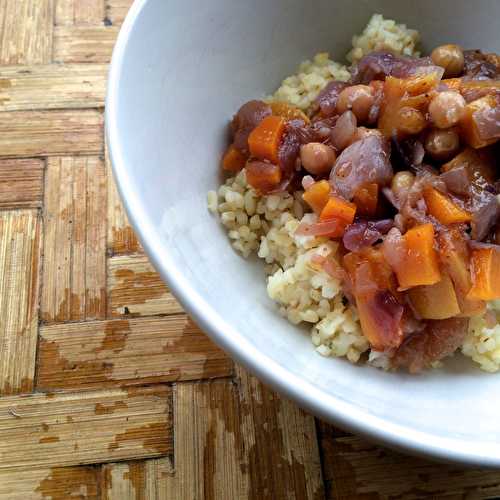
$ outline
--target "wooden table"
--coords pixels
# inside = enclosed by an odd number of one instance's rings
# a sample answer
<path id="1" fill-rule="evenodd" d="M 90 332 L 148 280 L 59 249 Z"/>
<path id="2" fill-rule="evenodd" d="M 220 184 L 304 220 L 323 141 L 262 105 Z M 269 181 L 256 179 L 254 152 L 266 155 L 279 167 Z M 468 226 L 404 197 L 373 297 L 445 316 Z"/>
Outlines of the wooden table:
<path id="1" fill-rule="evenodd" d="M 137 499 L 267 499 L 492 498 L 500 494 L 500 473 L 439 465 L 390 452 L 318 421 L 263 386 L 214 346 L 185 314 L 151 267 L 128 223 L 111 178 L 103 132 L 103 112 L 106 76 L 112 47 L 131 0 L 0 0 L 0 499 L 70 498 Z"/>

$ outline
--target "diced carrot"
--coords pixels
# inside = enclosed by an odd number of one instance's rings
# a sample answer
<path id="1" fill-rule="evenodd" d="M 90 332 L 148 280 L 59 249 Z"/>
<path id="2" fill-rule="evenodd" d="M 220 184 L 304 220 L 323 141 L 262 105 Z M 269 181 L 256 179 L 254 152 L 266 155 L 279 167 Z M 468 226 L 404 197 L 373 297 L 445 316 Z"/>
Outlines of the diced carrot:
<path id="1" fill-rule="evenodd" d="M 442 82 L 444 85 L 445 83 L 449 90 L 457 91 L 461 91 L 460 90 L 462 83 L 462 78 L 449 78 L 447 79 L 443 79 Z"/>
<path id="2" fill-rule="evenodd" d="M 361 295 L 377 290 L 388 290 L 396 296 L 399 296 L 397 289 L 397 282 L 393 271 L 379 247 L 367 247 L 360 252 L 351 252 L 344 255 L 342 262 L 343 266 L 347 272 L 352 278 L 356 294 Z M 368 272 L 364 276 L 361 272 L 356 275 L 356 269 L 360 268 L 361 263 L 365 263 L 369 264 Z"/>
<path id="3" fill-rule="evenodd" d="M 500 246 L 489 246 L 491 247 L 478 248 L 472 249 L 471 264 L 472 287 L 467 297 L 470 299 L 489 300 L 500 299 Z"/>
<path id="4" fill-rule="evenodd" d="M 329 182 L 326 180 L 322 180 L 312 184 L 303 194 L 303 200 L 307 202 L 314 212 L 319 215 L 328 201 L 330 193 L 331 188 Z"/>
<path id="5" fill-rule="evenodd" d="M 429 92 L 436 88 L 436 87 L 440 82 L 440 78 L 437 72 L 432 72 L 419 75 L 408 78 L 402 80 L 405 90 L 410 96 L 414 96 L 424 94 Z"/>
<path id="6" fill-rule="evenodd" d="M 495 182 L 496 176 L 496 160 L 494 155 L 488 148 L 476 150 L 470 147 L 467 147 L 451 160 L 443 165 L 442 164 L 441 171 L 446 172 L 460 167 L 464 167 L 467 169 L 471 182 L 476 180 L 480 177 L 482 177 L 488 182 L 492 184 Z"/>
<path id="7" fill-rule="evenodd" d="M 445 224 L 464 223 L 472 220 L 471 215 L 456 204 L 446 195 L 431 187 L 424 189 L 423 195 L 428 209 L 429 214 L 436 218 L 440 223 Z"/>
<path id="8" fill-rule="evenodd" d="M 369 183 L 360 187 L 354 194 L 353 200 L 357 208 L 357 212 L 361 215 L 368 216 L 370 217 L 375 215 L 377 210 L 378 204 L 378 184 L 374 183 Z"/>
<path id="9" fill-rule="evenodd" d="M 347 272 L 351 277 L 354 277 L 355 271 L 361 259 L 360 253 L 350 252 L 343 256 L 342 262 L 343 266 Z"/>
<path id="10" fill-rule="evenodd" d="M 404 79 L 388 76 L 384 83 L 384 97 L 379 115 L 378 126 L 379 129 L 385 137 L 393 137 L 395 134 L 400 136 L 407 134 L 405 131 L 405 126 L 408 119 L 408 112 L 401 117 L 400 109 L 404 107 L 421 112 L 425 112 L 432 97 L 432 92 L 436 87 L 440 81 L 437 73 L 430 73 L 425 75 L 421 75 Z M 413 112 L 413 115 L 419 115 Z"/>
<path id="11" fill-rule="evenodd" d="M 246 174 L 247 182 L 253 187 L 263 193 L 265 193 L 274 189 L 278 186 L 281 180 L 281 169 L 276 165 L 258 161 L 249 161 L 246 165 Z"/>
<path id="12" fill-rule="evenodd" d="M 460 130 L 465 141 L 469 145 L 474 148 L 481 148 L 497 141 L 497 139 L 484 140 L 480 136 L 476 120 L 476 113 L 481 113 L 489 108 L 495 108 L 497 105 L 497 100 L 495 95 L 487 95 L 468 103 L 465 107 L 465 111 L 460 123 Z"/>
<path id="13" fill-rule="evenodd" d="M 481 300 L 474 300 L 466 298 L 472 286 L 472 282 L 469 267 L 469 248 L 461 233 L 457 230 L 449 230 L 438 235 L 437 239 L 439 246 L 439 257 L 444 270 L 451 278 L 454 285 L 458 303 L 460 308 L 460 316 L 465 317 L 470 317 L 480 315 L 484 313 L 486 306 L 485 302 Z"/>
<path id="14" fill-rule="evenodd" d="M 354 221 L 354 217 L 356 212 L 356 205 L 352 203 L 346 201 L 336 196 L 331 196 L 328 200 L 321 212 L 319 218 L 320 221 L 325 221 L 333 219 L 338 219 L 345 222 L 346 225 L 350 224 Z"/>
<path id="15" fill-rule="evenodd" d="M 414 309 L 422 319 L 432 319 L 436 320 L 445 319 L 459 315 L 461 312 L 452 280 L 447 274 L 443 274 L 441 280 L 433 285 L 414 287 L 408 291 L 409 298 Z"/>
<path id="16" fill-rule="evenodd" d="M 467 146 L 463 151 L 441 167 L 441 172 L 446 172 L 460 168 L 464 168 L 468 178 L 468 182 L 475 188 L 483 191 L 485 184 L 494 184 L 497 177 L 496 159 L 493 151 L 488 147 L 479 149 L 475 149 Z"/>
<path id="17" fill-rule="evenodd" d="M 401 105 L 401 100 L 405 93 L 405 91 L 402 80 L 394 77 L 388 76 L 385 81 L 384 86 L 384 96 L 379 114 L 378 129 L 380 129 L 384 136 L 390 137 L 397 133 L 397 122 L 395 118 Z"/>
<path id="18" fill-rule="evenodd" d="M 223 157 L 222 164 L 223 169 L 227 171 L 236 173 L 240 171 L 245 165 L 247 158 L 242 152 L 233 145 L 230 145 Z"/>
<path id="19" fill-rule="evenodd" d="M 432 96 L 435 95 L 432 93 L 428 93 L 415 96 L 410 96 L 402 98 L 401 103 L 401 108 L 402 106 L 413 108 L 425 113 L 427 109 Z"/>
<path id="20" fill-rule="evenodd" d="M 273 115 L 283 117 L 287 121 L 295 119 L 303 120 L 308 125 L 310 121 L 306 114 L 301 110 L 295 106 L 292 105 L 285 102 L 275 102 L 277 101 L 269 103 Z"/>
<path id="21" fill-rule="evenodd" d="M 278 157 L 279 147 L 285 128 L 286 120 L 282 117 L 272 115 L 263 119 L 260 123 L 249 135 L 248 142 L 251 156 L 263 160 L 268 160 L 274 163 L 278 163 L 279 159 Z"/>
<path id="22" fill-rule="evenodd" d="M 436 284 L 441 278 L 441 274 L 439 269 L 438 256 L 434 246 L 434 229 L 431 223 L 416 226 L 408 231 L 403 237 L 406 249 L 406 255 L 399 269 L 395 270 L 399 281 L 400 289 L 407 289 L 416 286 Z"/>
<path id="23" fill-rule="evenodd" d="M 389 292 L 386 292 L 381 295 L 375 294 L 370 296 L 356 297 L 356 304 L 363 334 L 370 343 L 374 350 L 382 351 L 399 347 L 403 339 L 402 324 L 401 320 L 403 308 Z M 393 304 L 392 309 L 388 311 L 380 307 L 381 296 L 385 302 L 390 300 Z M 399 310 L 402 313 L 398 314 Z"/>
<path id="24" fill-rule="evenodd" d="M 353 292 L 363 333 L 375 350 L 382 350 L 399 347 L 403 338 L 401 323 L 403 309 L 396 297 L 397 293 L 392 293 L 394 277 L 392 272 L 379 249 L 371 248 L 362 253 L 350 253 L 344 256 L 343 264 L 349 276 L 353 286 Z"/>

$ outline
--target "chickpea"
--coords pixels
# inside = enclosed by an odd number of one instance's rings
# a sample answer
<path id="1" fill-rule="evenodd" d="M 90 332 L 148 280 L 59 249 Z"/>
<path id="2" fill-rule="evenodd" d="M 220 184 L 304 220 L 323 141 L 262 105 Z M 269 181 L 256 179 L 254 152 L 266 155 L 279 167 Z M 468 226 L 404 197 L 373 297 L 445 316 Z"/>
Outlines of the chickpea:
<path id="1" fill-rule="evenodd" d="M 398 111 L 397 129 L 401 132 L 405 134 L 415 135 L 419 133 L 426 127 L 427 123 L 425 118 L 421 112 L 414 108 L 403 106 Z"/>
<path id="2" fill-rule="evenodd" d="M 393 180 L 392 178 L 391 188 L 394 194 L 397 199 L 401 199 L 405 197 L 412 186 L 415 180 L 415 176 L 409 171 L 400 171 L 394 175 Z"/>
<path id="3" fill-rule="evenodd" d="M 440 46 L 434 49 L 431 54 L 431 58 L 435 64 L 444 68 L 444 78 L 450 78 L 460 76 L 464 67 L 464 55 L 462 49 L 457 45 L 449 44 Z"/>
<path id="4" fill-rule="evenodd" d="M 425 150 L 434 160 L 443 161 L 450 159 L 458 153 L 460 146 L 460 142 L 459 135 L 455 129 L 442 130 L 438 129 L 432 129 L 427 136 L 424 144 Z"/>
<path id="5" fill-rule="evenodd" d="M 442 129 L 449 128 L 457 124 L 464 114 L 466 103 L 461 94 L 455 91 L 445 91 L 437 94 L 430 103 L 428 109 L 430 117 L 435 126 Z"/>
<path id="6" fill-rule="evenodd" d="M 330 135 L 330 139 L 333 146 L 338 152 L 344 149 L 354 142 L 357 138 L 357 122 L 356 117 L 351 110 L 345 112 L 339 117 L 332 130 Z"/>
<path id="7" fill-rule="evenodd" d="M 336 159 L 335 151 L 330 147 L 324 144 L 312 142 L 301 146 L 300 156 L 303 167 L 311 174 L 316 175 L 327 173 L 330 171 Z"/>
<path id="8" fill-rule="evenodd" d="M 336 109 L 339 114 L 343 113 L 348 110 L 352 110 L 356 117 L 360 122 L 364 122 L 368 120 L 369 113 L 375 99 L 372 87 L 365 85 L 354 85 L 344 89 L 340 94 L 337 102 Z"/>

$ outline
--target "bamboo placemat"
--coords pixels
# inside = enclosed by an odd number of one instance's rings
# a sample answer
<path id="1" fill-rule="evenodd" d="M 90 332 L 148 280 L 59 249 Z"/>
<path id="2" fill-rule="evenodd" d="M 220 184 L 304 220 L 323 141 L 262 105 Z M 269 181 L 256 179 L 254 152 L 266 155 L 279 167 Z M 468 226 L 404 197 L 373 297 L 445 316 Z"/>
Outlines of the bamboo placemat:
<path id="1" fill-rule="evenodd" d="M 112 47 L 131 0 L 0 0 L 0 491 L 0 499 L 215 499 L 353 499 L 412 498 L 460 499 L 492 498 L 500 494 L 500 473 L 439 465 L 390 452 L 318 421 L 263 386 L 214 346 L 185 314 L 151 267 L 128 223 L 112 181 L 103 134 L 103 112 L 106 76 Z"/>

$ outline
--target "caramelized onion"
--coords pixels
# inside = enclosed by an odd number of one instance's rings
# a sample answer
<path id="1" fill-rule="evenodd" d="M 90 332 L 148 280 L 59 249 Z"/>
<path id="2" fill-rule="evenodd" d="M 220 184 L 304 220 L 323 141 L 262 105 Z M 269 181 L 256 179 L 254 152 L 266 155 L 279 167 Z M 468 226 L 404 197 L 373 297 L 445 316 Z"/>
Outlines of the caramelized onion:
<path id="1" fill-rule="evenodd" d="M 344 227 L 344 223 L 336 219 L 327 221 L 311 223 L 302 222 L 296 230 L 295 234 L 303 236 L 329 236 L 332 234 L 341 233 Z"/>
<path id="2" fill-rule="evenodd" d="M 416 373 L 429 366 L 433 362 L 438 361 L 454 353 L 459 346 L 463 343 L 467 334 L 468 324 L 468 318 L 451 318 L 443 320 L 428 321 L 426 329 L 407 338 L 395 353 L 393 360 L 393 364 L 397 367 L 405 367 L 412 373 Z"/>
<path id="3" fill-rule="evenodd" d="M 383 187 L 391 181 L 393 174 L 392 166 L 389 160 L 390 152 L 390 146 L 386 139 L 373 135 L 355 142 L 344 150 L 338 158 L 330 174 L 330 182 L 334 190 L 346 199 L 351 200 L 357 189 L 364 184 L 371 183 L 376 183 Z"/>
<path id="4" fill-rule="evenodd" d="M 388 233 L 381 247 L 384 257 L 394 271 L 395 270 L 399 269 L 403 266 L 407 253 L 403 238 L 401 232 L 396 228 L 392 228 Z"/>
<path id="5" fill-rule="evenodd" d="M 489 60 L 486 54 L 484 54 L 479 50 L 464 50 L 464 70 L 466 77 L 477 80 L 492 79 L 497 78 L 500 74 L 499 68 Z"/>
<path id="6" fill-rule="evenodd" d="M 343 243 L 345 248 L 350 251 L 359 251 L 364 247 L 372 245 L 381 239 L 383 235 L 387 233 L 392 228 L 394 224 L 390 218 L 385 220 L 375 221 L 362 221 L 352 224 L 346 228 L 343 238 Z"/>
<path id="7" fill-rule="evenodd" d="M 473 217 L 472 224 L 472 231 L 471 235 L 473 239 L 480 241 L 486 237 L 497 221 L 499 213 L 499 207 L 497 197 L 495 194 L 484 190 L 474 190 L 468 208 Z"/>
<path id="8" fill-rule="evenodd" d="M 302 187 L 306 190 L 315 182 L 313 177 L 309 175 L 307 175 L 302 178 Z"/>
<path id="9" fill-rule="evenodd" d="M 455 168 L 441 174 L 440 176 L 449 191 L 455 194 L 462 195 L 468 195 L 470 190 L 470 179 L 468 171 L 466 166 L 462 166 Z"/>
<path id="10" fill-rule="evenodd" d="M 321 112 L 324 117 L 328 117 L 334 115 L 336 111 L 336 106 L 339 96 L 341 92 L 348 84 L 344 82 L 336 81 L 330 81 L 325 87 L 319 94 L 315 101 L 316 106 L 320 109 Z"/>
<path id="11" fill-rule="evenodd" d="M 231 127 L 233 134 L 233 143 L 236 148 L 245 153 L 248 153 L 248 137 L 252 131 L 263 119 L 271 114 L 271 107 L 262 101 L 256 100 L 252 100 L 241 106 L 231 122 Z"/>
<path id="12" fill-rule="evenodd" d="M 393 54 L 389 52 L 371 52 L 360 60 L 351 70 L 351 82 L 354 84 L 362 83 L 367 84 L 374 80 L 382 80 L 389 76 L 393 76 L 399 78 L 406 78 L 420 74 L 437 73 L 440 79 L 444 73 L 444 68 L 435 65 L 430 57 L 414 58 L 399 56 Z"/>
<path id="13" fill-rule="evenodd" d="M 495 107 L 488 107 L 484 109 L 476 111 L 473 115 L 473 119 L 477 128 L 478 134 L 482 140 L 487 141 L 500 138 L 500 104 L 498 99 Z"/>

